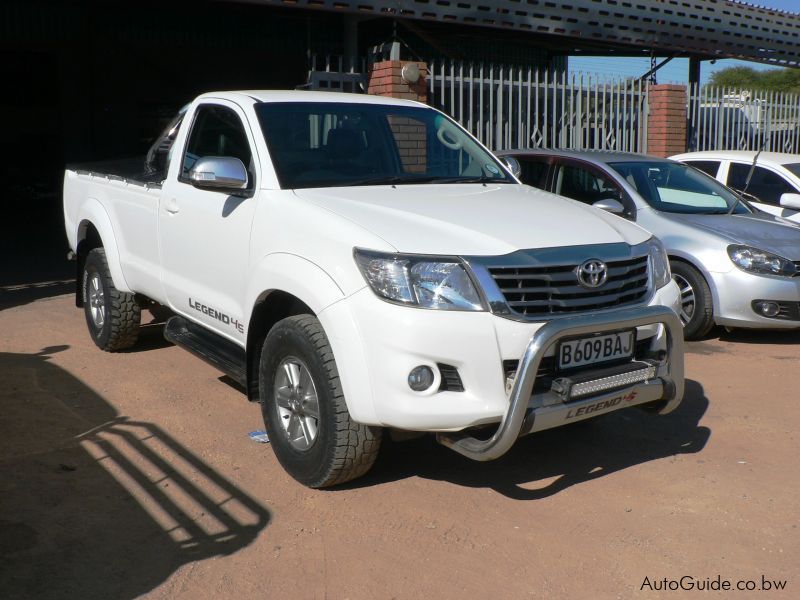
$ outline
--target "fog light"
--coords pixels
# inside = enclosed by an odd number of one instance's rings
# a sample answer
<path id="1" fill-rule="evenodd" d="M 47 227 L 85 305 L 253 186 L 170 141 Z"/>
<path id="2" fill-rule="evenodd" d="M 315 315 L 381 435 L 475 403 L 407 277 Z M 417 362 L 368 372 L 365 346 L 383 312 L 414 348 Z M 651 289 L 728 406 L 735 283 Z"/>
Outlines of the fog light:
<path id="1" fill-rule="evenodd" d="M 757 309 L 763 316 L 771 318 L 776 316 L 779 314 L 780 308 L 778 304 L 774 302 L 766 301 L 762 301 L 757 304 Z"/>
<path id="2" fill-rule="evenodd" d="M 421 392 L 426 390 L 432 386 L 434 382 L 434 374 L 431 368 L 427 366 L 418 366 L 411 370 L 408 377 L 408 383 L 410 388 L 414 391 Z"/>

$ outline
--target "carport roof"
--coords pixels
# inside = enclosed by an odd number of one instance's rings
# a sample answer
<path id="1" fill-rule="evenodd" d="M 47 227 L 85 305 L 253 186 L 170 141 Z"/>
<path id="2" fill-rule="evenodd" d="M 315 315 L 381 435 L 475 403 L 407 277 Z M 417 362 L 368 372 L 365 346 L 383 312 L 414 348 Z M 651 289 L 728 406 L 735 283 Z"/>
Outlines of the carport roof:
<path id="1" fill-rule="evenodd" d="M 727 0 L 328 0 L 247 0 L 251 2 L 289 8 L 312 9 L 374 17 L 408 19 L 484 27 L 548 36 L 548 48 L 554 40 L 557 51 L 564 54 L 580 53 L 630 55 L 652 50 L 661 55 L 680 55 L 710 59 L 733 58 L 776 65 L 800 67 L 800 15 Z"/>

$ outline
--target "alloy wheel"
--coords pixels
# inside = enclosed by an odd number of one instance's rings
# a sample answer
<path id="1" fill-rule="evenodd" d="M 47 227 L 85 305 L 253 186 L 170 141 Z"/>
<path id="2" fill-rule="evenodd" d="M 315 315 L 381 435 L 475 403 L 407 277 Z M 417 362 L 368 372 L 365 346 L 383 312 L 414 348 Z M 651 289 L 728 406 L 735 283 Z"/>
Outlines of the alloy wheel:
<path id="1" fill-rule="evenodd" d="M 92 273 L 89 278 L 88 293 L 88 299 L 91 317 L 94 324 L 97 329 L 102 329 L 105 323 L 105 298 L 101 280 L 98 273 Z"/>
<path id="2" fill-rule="evenodd" d="M 316 389 L 307 366 L 300 359 L 293 357 L 287 357 L 278 366 L 275 378 L 274 392 L 281 424 L 291 444 L 295 449 L 303 451 L 309 449 L 316 439 L 319 431 L 319 401 Z"/>
<path id="3" fill-rule="evenodd" d="M 673 273 L 673 279 L 678 286 L 681 297 L 681 302 L 680 319 L 685 327 L 693 317 L 696 307 L 696 301 L 695 292 L 688 280 L 680 275 Z"/>

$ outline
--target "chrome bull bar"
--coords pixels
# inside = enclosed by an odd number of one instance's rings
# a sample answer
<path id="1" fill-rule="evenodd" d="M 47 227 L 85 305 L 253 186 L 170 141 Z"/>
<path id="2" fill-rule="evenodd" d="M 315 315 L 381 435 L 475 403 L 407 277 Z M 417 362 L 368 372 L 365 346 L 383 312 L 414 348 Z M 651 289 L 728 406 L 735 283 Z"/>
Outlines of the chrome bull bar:
<path id="1" fill-rule="evenodd" d="M 553 422 L 554 413 L 600 401 L 609 401 L 610 397 L 637 392 L 639 403 L 660 400 L 666 401 L 659 413 L 664 414 L 673 411 L 681 402 L 684 388 L 683 329 L 680 320 L 670 308 L 663 306 L 646 306 L 556 319 L 545 324 L 532 337 L 519 364 L 509 398 L 509 407 L 492 438 L 480 440 L 462 432 L 437 434 L 437 441 L 469 458 L 480 461 L 494 460 L 505 454 L 522 434 L 556 426 L 564 422 Z M 659 367 L 655 378 L 641 383 L 567 404 L 530 409 L 529 405 L 540 364 L 548 348 L 563 338 L 650 325 L 659 324 L 664 326 L 667 349 L 666 359 Z M 550 425 L 537 427 L 537 415 Z"/>

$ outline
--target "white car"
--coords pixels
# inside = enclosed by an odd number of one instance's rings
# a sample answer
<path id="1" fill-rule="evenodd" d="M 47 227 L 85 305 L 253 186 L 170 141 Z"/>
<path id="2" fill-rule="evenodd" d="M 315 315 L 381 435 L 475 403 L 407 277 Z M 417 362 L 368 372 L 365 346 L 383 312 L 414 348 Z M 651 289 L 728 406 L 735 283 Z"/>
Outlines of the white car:
<path id="1" fill-rule="evenodd" d="M 753 151 L 704 151 L 679 154 L 670 158 L 690 165 L 706 173 L 731 188 L 740 192 L 745 192 L 751 204 L 763 211 L 800 223 L 800 155 L 794 154 L 763 152 L 759 154 L 748 185 L 747 179 L 757 153 Z"/>
<path id="2" fill-rule="evenodd" d="M 449 117 L 423 104 L 374 96 L 308 92 L 249 91 L 205 94 L 196 99 L 166 130 L 143 162 L 90 164 L 66 170 L 64 204 L 67 237 L 77 259 L 78 295 L 93 342 L 104 351 L 123 350 L 136 342 L 141 310 L 154 302 L 168 306 L 176 315 L 167 321 L 164 336 L 224 371 L 260 403 L 271 444 L 280 463 L 297 480 L 311 487 L 331 486 L 363 475 L 375 461 L 383 427 L 436 434 L 440 442 L 471 458 L 484 461 L 499 457 L 522 435 L 635 405 L 663 414 L 680 404 L 683 388 L 683 334 L 678 316 L 679 295 L 663 244 L 644 229 L 614 215 L 520 184 L 507 167 Z"/>

